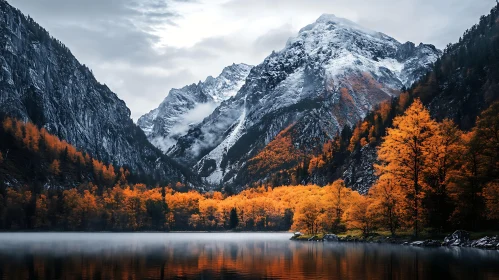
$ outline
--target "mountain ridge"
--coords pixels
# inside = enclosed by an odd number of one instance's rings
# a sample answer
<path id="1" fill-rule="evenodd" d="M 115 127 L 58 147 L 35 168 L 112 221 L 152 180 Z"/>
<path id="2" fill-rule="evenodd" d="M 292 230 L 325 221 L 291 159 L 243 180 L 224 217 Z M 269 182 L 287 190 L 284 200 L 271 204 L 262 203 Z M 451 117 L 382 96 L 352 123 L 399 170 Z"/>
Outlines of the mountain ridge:
<path id="1" fill-rule="evenodd" d="M 238 64 L 233 64 L 224 68 L 219 76 L 216 77 L 208 76 L 203 83 L 200 81 L 196 84 L 191 84 L 179 89 L 173 88 L 157 108 L 140 117 L 137 124 L 146 134 L 149 140 L 157 147 L 166 153 L 171 147 L 175 145 L 177 139 L 186 134 L 191 127 L 199 123 L 215 109 L 222 102 L 234 96 L 241 87 L 253 66 L 242 63 Z"/>
<path id="2" fill-rule="evenodd" d="M 187 165 L 194 165 L 196 170 L 213 185 L 223 182 L 232 182 L 239 170 L 244 169 L 248 160 L 267 145 L 284 128 L 303 119 L 310 121 L 297 144 L 301 148 L 311 149 L 314 145 L 319 146 L 332 137 L 345 125 L 353 125 L 378 103 L 396 96 L 401 88 L 410 86 L 417 78 L 428 71 L 430 66 L 442 53 L 433 46 L 421 44 L 417 46 L 410 42 L 403 44 L 384 34 L 365 30 L 351 23 L 326 14 L 301 30 L 297 36 L 289 39 L 284 49 L 278 52 L 274 52 L 261 63 L 252 69 L 245 83 L 234 97 L 224 102 L 209 116 L 178 140 L 177 144 L 167 153 Z M 308 143 L 305 148 L 303 143 Z"/>
<path id="3" fill-rule="evenodd" d="M 94 157 L 105 162 L 127 167 L 139 175 L 144 175 L 159 181 L 188 181 L 192 179 L 197 182 L 196 176 L 160 152 L 148 142 L 144 134 L 133 122 L 130 117 L 130 111 L 124 102 L 105 85 L 99 84 L 87 66 L 81 64 L 61 42 L 51 37 L 48 32 L 39 25 L 30 17 L 24 16 L 20 11 L 4 1 L 0 1 L 0 35 L 0 45 L 5 46 L 0 49 L 0 113 L 21 119 L 26 122 L 30 121 L 71 144 L 89 153 Z"/>

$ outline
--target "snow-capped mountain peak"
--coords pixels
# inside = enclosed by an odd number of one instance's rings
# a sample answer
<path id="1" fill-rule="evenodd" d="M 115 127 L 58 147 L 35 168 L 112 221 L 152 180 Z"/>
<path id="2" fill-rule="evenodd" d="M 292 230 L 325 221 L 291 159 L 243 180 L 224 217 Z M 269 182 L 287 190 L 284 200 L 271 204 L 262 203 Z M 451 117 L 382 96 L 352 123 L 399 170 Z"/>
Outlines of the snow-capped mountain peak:
<path id="1" fill-rule="evenodd" d="M 244 84 L 245 80 L 253 67 L 242 63 L 240 64 L 233 64 L 224 68 L 221 74 L 216 77 L 208 76 L 205 81 L 197 84 L 192 84 L 179 89 L 172 89 L 159 107 L 139 118 L 137 124 L 143 130 L 150 141 L 157 147 L 166 153 L 171 146 L 175 145 L 177 139 L 187 133 L 190 128 L 199 123 L 206 117 L 211 114 L 216 107 L 222 102 L 234 96 Z"/>
<path id="2" fill-rule="evenodd" d="M 319 25 L 334 25 L 341 28 L 353 30 L 357 30 L 367 34 L 374 35 L 378 35 L 382 33 L 366 28 L 348 19 L 339 17 L 333 14 L 322 14 L 315 22 L 306 26 L 299 31 L 299 34 L 301 34 L 309 30 L 310 30 Z"/>
<path id="3" fill-rule="evenodd" d="M 215 102 L 219 103 L 231 97 L 235 96 L 244 83 L 246 78 L 253 66 L 242 63 L 240 64 L 233 64 L 224 68 L 222 72 L 218 77 L 214 78 L 210 75 L 204 82 L 199 85 L 203 88 L 206 94 L 212 97 Z"/>
<path id="4" fill-rule="evenodd" d="M 313 23 L 301 29 L 297 36 L 290 38 L 284 48 L 278 52 L 274 52 L 251 71 L 244 85 L 234 97 L 224 102 L 209 116 L 178 140 L 177 145 L 170 150 L 169 154 L 189 165 L 194 165 L 200 175 L 215 185 L 221 181 L 233 182 L 248 165 L 248 161 L 260 151 L 280 132 L 287 127 L 297 125 L 304 128 L 294 141 L 298 147 L 308 149 L 319 147 L 345 125 L 353 125 L 378 103 L 397 95 L 403 86 L 409 86 L 418 78 L 429 70 L 432 64 L 442 53 L 431 45 L 422 45 L 416 46 L 410 42 L 403 44 L 385 34 L 367 29 L 349 20 L 330 15 L 323 15 Z"/>

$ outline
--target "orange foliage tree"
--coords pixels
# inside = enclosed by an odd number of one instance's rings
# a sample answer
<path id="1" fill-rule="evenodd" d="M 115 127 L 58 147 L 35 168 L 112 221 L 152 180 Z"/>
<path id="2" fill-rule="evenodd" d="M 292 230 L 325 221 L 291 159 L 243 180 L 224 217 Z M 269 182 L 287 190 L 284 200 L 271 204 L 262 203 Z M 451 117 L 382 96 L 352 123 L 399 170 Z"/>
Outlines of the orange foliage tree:
<path id="1" fill-rule="evenodd" d="M 343 215 L 344 219 L 346 222 L 348 228 L 354 228 L 361 229 L 364 236 L 368 236 L 374 229 L 376 224 L 375 213 L 373 210 L 373 199 L 370 197 L 361 195 L 356 192 L 351 194 L 349 206 Z"/>
<path id="2" fill-rule="evenodd" d="M 412 227 L 416 236 L 418 235 L 418 231 L 422 225 L 423 217 L 421 203 L 424 196 L 424 192 L 427 188 L 424 179 L 424 173 L 429 164 L 425 161 L 429 147 L 433 144 L 432 141 L 437 128 L 437 123 L 431 119 L 429 112 L 419 100 L 415 100 L 411 106 L 406 111 L 403 116 L 396 117 L 393 122 L 393 128 L 387 129 L 387 134 L 378 152 L 378 158 L 382 163 L 376 166 L 380 175 L 391 176 L 393 180 L 397 181 L 404 190 L 406 198 L 412 202 L 408 204 L 409 209 L 412 213 Z"/>
<path id="3" fill-rule="evenodd" d="M 303 158 L 303 153 L 295 147 L 288 132 L 291 128 L 291 126 L 282 131 L 259 153 L 249 161 L 250 166 L 249 169 L 252 174 L 256 174 L 262 172 L 272 172 L 279 168 L 289 166 L 293 166 Z"/>
<path id="4" fill-rule="evenodd" d="M 403 190 L 400 185 L 395 182 L 390 174 L 384 174 L 379 179 L 369 191 L 369 195 L 372 199 L 372 205 L 371 205 L 377 224 L 381 227 L 388 229 L 392 235 L 395 235 L 397 229 L 401 227 L 404 220 L 404 209 L 406 209 L 406 199 Z"/>
<path id="5" fill-rule="evenodd" d="M 54 161 L 50 164 L 49 169 L 50 172 L 55 175 L 59 175 L 61 173 L 60 166 L 60 161 L 58 160 L 52 160 Z"/>

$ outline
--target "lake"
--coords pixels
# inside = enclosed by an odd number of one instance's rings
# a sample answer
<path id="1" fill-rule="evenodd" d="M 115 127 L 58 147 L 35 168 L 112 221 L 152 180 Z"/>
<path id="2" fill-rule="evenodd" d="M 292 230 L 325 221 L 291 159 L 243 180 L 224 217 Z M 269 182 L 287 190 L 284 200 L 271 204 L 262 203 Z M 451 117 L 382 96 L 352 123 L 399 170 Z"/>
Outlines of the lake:
<path id="1" fill-rule="evenodd" d="M 235 279 L 438 279 L 499 279 L 499 251 L 490 251 L 466 248 L 418 248 L 396 245 L 309 242 L 289 241 L 291 233 L 0 233 L 0 276 L 4 279 Z"/>

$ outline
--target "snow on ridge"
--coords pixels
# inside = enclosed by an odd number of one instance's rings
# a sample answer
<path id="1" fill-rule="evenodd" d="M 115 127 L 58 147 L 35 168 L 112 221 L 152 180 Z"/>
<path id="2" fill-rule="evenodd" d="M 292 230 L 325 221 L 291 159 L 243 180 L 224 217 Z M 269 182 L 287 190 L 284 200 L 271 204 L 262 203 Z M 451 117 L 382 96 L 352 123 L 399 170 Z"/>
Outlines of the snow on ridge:
<path id="1" fill-rule="evenodd" d="M 216 169 L 206 179 L 208 182 L 213 184 L 221 182 L 223 178 L 223 171 L 221 168 L 221 164 L 223 157 L 227 152 L 240 138 L 245 127 L 246 117 L 247 113 L 246 102 L 246 96 L 244 96 L 243 110 L 240 116 L 237 121 L 236 125 L 225 140 L 215 148 L 207 155 L 200 160 L 196 166 L 197 169 L 202 168 L 202 162 L 206 160 L 213 159 L 216 163 Z"/>
<path id="2" fill-rule="evenodd" d="M 380 34 L 380 33 L 360 25 L 357 23 L 345 18 L 337 17 L 336 15 L 332 14 L 323 14 L 316 20 L 315 24 L 322 23 L 331 23 L 331 22 L 343 27 L 348 28 L 356 29 L 368 34 L 372 35 L 376 35 Z"/>
<path id="3" fill-rule="evenodd" d="M 244 84 L 247 77 L 253 66 L 241 63 L 242 64 L 233 64 L 224 68 L 220 75 L 215 78 L 211 76 L 207 77 L 205 81 L 186 86 L 180 89 L 172 89 L 159 106 L 159 107 L 140 117 L 137 123 L 139 127 L 143 130 L 151 143 L 166 153 L 171 147 L 175 145 L 178 138 L 186 134 L 191 127 L 198 124 L 211 114 L 220 103 L 236 95 L 239 90 Z"/>
<path id="4" fill-rule="evenodd" d="M 303 28 L 298 35 L 289 39 L 284 49 L 269 56 L 256 68 L 250 79 L 241 82 L 241 86 L 246 83 L 242 90 L 229 101 L 223 103 L 196 128 L 200 128 L 186 136 L 184 144 L 179 144 L 172 153 L 177 159 L 195 165 L 195 169 L 211 183 L 218 183 L 224 179 L 229 182 L 236 178 L 223 175 L 236 176 L 239 169 L 247 163 L 249 152 L 242 155 L 228 154 L 229 149 L 248 131 L 256 126 L 262 133 L 256 141 L 265 142 L 273 137 L 294 115 L 285 109 L 295 104 L 305 116 L 308 109 L 302 109 L 300 102 L 308 100 L 323 101 L 325 107 L 321 107 L 328 117 L 334 118 L 335 126 L 326 124 L 318 130 L 327 131 L 329 136 L 340 129 L 340 124 L 351 124 L 366 115 L 367 111 L 379 102 L 392 96 L 403 86 L 410 86 L 439 56 L 438 52 L 433 46 L 425 45 L 403 44 L 385 34 L 366 29 L 348 20 L 339 18 L 333 15 L 323 15 L 314 23 Z M 351 91 L 345 95 L 352 101 L 340 110 L 331 112 L 331 106 L 339 101 L 339 90 L 344 87 Z M 207 154 L 201 157 L 195 148 L 202 146 Z M 249 142 L 250 147 L 244 147 L 245 151 L 255 151 L 255 146 Z M 352 84 L 364 81 L 369 84 L 359 87 Z M 222 170 L 221 165 L 225 157 L 228 164 Z M 323 137 L 320 135 L 303 135 L 302 138 L 311 137 Z M 283 119 L 277 112 L 283 108 Z M 241 107 L 243 97 L 245 106 Z"/>

